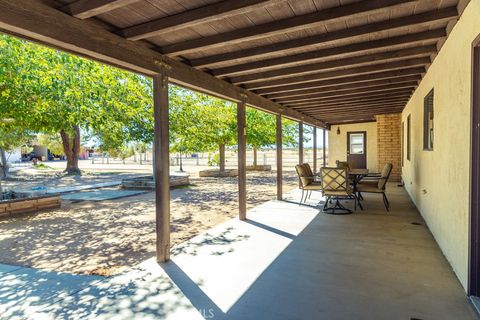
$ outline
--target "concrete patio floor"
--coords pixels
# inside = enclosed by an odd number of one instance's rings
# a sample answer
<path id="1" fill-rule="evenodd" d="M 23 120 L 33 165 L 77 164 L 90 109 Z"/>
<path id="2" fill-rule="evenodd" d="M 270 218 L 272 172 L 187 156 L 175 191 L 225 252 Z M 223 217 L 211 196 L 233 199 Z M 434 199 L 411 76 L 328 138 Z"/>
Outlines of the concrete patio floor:
<path id="1" fill-rule="evenodd" d="M 321 213 L 317 204 L 322 198 L 314 194 L 306 205 L 298 206 L 299 190 L 288 194 L 285 201 L 270 201 L 248 212 L 248 220 L 244 222 L 234 219 L 217 226 L 185 243 L 174 248 L 171 261 L 164 264 L 157 264 L 153 258 L 143 262 L 124 273 L 110 278 L 64 274 L 4 265 L 0 267 L 0 317 L 8 319 L 65 319 L 312 319 L 477 319 L 465 293 L 427 228 L 403 189 L 390 184 L 388 193 L 391 204 L 391 213 L 386 213 L 379 195 L 365 195 L 364 211 L 358 211 L 351 215 L 329 215 Z"/>

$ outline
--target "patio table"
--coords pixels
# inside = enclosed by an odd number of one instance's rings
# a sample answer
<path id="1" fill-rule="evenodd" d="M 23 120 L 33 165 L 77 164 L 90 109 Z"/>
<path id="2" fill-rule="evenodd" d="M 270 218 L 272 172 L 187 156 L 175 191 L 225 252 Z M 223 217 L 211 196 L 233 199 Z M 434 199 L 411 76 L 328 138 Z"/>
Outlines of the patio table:
<path id="1" fill-rule="evenodd" d="M 369 171 L 368 169 L 352 169 L 348 171 L 349 175 L 352 179 L 352 184 L 354 188 L 355 191 L 356 189 L 356 187 L 360 180 L 367 175 L 368 175 Z"/>

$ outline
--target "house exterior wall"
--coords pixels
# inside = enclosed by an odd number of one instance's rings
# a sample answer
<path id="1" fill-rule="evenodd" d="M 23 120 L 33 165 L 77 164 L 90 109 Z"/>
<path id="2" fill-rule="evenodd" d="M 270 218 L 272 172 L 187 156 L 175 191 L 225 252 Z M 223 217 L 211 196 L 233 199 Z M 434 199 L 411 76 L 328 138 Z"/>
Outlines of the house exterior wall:
<path id="1" fill-rule="evenodd" d="M 404 163 L 402 174 L 406 189 L 422 215 L 436 240 L 465 289 L 468 285 L 469 236 L 470 159 L 471 101 L 472 42 L 480 33 L 480 0 L 472 0 L 468 5 L 432 64 L 402 113 L 402 120 L 405 124 L 404 140 L 407 136 L 406 124 L 408 115 L 411 115 L 411 160 L 406 159 L 406 146 L 404 150 Z M 423 99 L 434 87 L 434 147 L 432 151 L 423 151 Z"/>
<path id="2" fill-rule="evenodd" d="M 377 125 L 377 148 L 378 152 L 377 167 L 380 171 L 387 163 L 391 163 L 393 166 L 390 178 L 391 181 L 401 181 L 401 113 L 395 114 L 376 115 Z"/>
<path id="3" fill-rule="evenodd" d="M 377 127 L 376 122 L 367 122 L 363 123 L 340 125 L 333 125 L 328 135 L 328 166 L 335 166 L 337 160 L 342 161 L 346 161 L 347 157 L 347 132 L 360 131 L 367 131 L 367 168 L 374 172 L 378 171 L 377 162 Z M 337 128 L 340 128 L 340 135 L 337 134 Z"/>

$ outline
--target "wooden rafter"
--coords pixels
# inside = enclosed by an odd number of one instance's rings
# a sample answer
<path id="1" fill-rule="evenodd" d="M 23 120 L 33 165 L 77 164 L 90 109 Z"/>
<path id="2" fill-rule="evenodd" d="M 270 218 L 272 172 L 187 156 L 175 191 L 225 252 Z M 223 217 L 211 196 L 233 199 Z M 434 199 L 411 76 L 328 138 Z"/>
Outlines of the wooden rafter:
<path id="1" fill-rule="evenodd" d="M 244 13 L 260 8 L 272 3 L 278 3 L 283 0 L 229 0 L 222 1 L 190 10 L 174 15 L 165 17 L 122 29 L 119 33 L 124 37 L 130 40 L 138 40 L 160 35 L 170 32 L 174 32 L 188 27 L 192 27 L 196 25 L 217 20 Z"/>
<path id="2" fill-rule="evenodd" d="M 318 103 L 312 102 L 311 105 L 306 105 L 298 107 L 291 107 L 304 112 L 311 111 L 312 109 L 316 109 L 334 106 L 350 106 L 354 105 L 358 106 L 360 105 L 365 106 L 377 103 L 396 101 L 402 100 L 409 99 L 410 95 L 409 93 L 394 96 L 390 96 L 382 98 L 374 98 L 366 100 L 360 101 L 342 101 L 344 100 L 333 102 L 328 102 Z"/>
<path id="3" fill-rule="evenodd" d="M 307 107 L 303 107 L 300 109 L 304 112 L 315 114 L 319 111 L 334 110 L 340 109 L 345 110 L 354 109 L 360 107 L 367 107 L 382 106 L 388 104 L 393 104 L 397 103 L 404 104 L 408 101 L 408 97 L 404 96 L 406 97 L 391 98 L 378 101 L 367 102 L 361 103 L 344 103 L 324 104 L 314 105 Z"/>
<path id="4" fill-rule="evenodd" d="M 346 97 L 353 94 L 362 93 L 381 92 L 391 90 L 397 90 L 403 88 L 415 88 L 417 85 L 417 81 L 410 81 L 412 82 L 407 82 L 395 84 L 382 85 L 366 88 L 362 88 L 332 91 L 324 93 L 321 92 L 316 94 L 303 95 L 303 96 L 276 100 L 278 103 L 292 105 L 298 102 L 300 103 L 304 101 L 308 102 L 312 99 L 319 98 L 331 97 L 340 96 Z"/>
<path id="5" fill-rule="evenodd" d="M 378 71 L 382 71 L 399 69 L 416 66 L 424 66 L 430 63 L 431 61 L 429 57 L 423 57 L 419 58 L 416 58 L 398 61 L 356 67 L 347 69 L 324 72 L 316 74 L 312 74 L 289 77 L 272 80 L 264 80 L 247 84 L 246 83 L 245 88 L 254 90 L 288 84 L 310 82 L 315 80 L 337 78 L 351 76 L 361 74 L 374 73 Z"/>
<path id="6" fill-rule="evenodd" d="M 385 48 L 391 48 L 395 46 L 413 44 L 422 41 L 431 40 L 436 41 L 441 38 L 446 36 L 446 32 L 444 28 L 431 30 L 401 36 L 357 43 L 332 48 L 328 48 L 299 54 L 279 57 L 226 67 L 214 69 L 209 72 L 216 76 L 222 76 L 248 72 L 260 68 L 277 68 L 286 66 L 300 62 L 304 63 L 313 62 L 319 59 L 324 59 L 330 57 L 337 57 L 343 54 L 350 54 L 363 51 Z"/>
<path id="7" fill-rule="evenodd" d="M 363 55 L 342 59 L 332 60 L 310 64 L 303 65 L 262 72 L 257 72 L 246 75 L 235 77 L 228 79 L 233 83 L 247 83 L 264 79 L 276 78 L 300 74 L 315 73 L 330 69 L 341 68 L 347 68 L 351 66 L 363 64 L 371 64 L 373 60 L 375 63 L 383 61 L 391 61 L 410 57 L 429 56 L 436 52 L 436 45 L 428 45 L 426 46 L 420 46 L 403 49 L 395 49 L 390 51 Z"/>
<path id="8" fill-rule="evenodd" d="M 279 93 L 294 93 L 298 91 L 315 88 L 320 88 L 343 84 L 359 83 L 384 79 L 385 80 L 414 75 L 421 76 L 425 71 L 425 67 L 414 67 L 412 68 L 408 68 L 396 70 L 379 72 L 353 76 L 308 82 L 297 84 L 279 86 L 256 90 L 255 93 L 262 95 L 267 95 Z"/>
<path id="9" fill-rule="evenodd" d="M 248 49 L 213 55 L 191 60 L 190 64 L 197 67 L 202 66 L 207 66 L 218 63 L 228 61 L 234 61 L 238 62 L 241 59 L 257 56 L 267 56 L 274 52 L 286 52 L 308 47 L 316 47 L 320 44 L 331 42 L 386 30 L 390 30 L 400 28 L 407 28 L 416 25 L 451 19 L 459 15 L 455 6 L 442 9 L 404 17 L 369 24 L 312 36 L 279 42 L 272 44 L 261 45 Z"/>
<path id="10" fill-rule="evenodd" d="M 140 0 L 79 0 L 63 7 L 62 10 L 77 18 L 81 19 L 85 19 L 102 14 L 133 3 Z"/>
<path id="11" fill-rule="evenodd" d="M 309 101 L 305 102 L 301 102 L 297 103 L 297 106 L 302 105 L 307 105 L 317 103 L 340 102 L 340 101 L 351 102 L 362 99 L 375 98 L 389 96 L 411 95 L 414 89 L 408 88 L 401 89 L 384 92 L 381 91 L 377 92 L 370 92 L 358 93 L 343 97 L 342 96 L 321 98 L 310 99 Z M 293 105 L 292 108 L 296 108 Z"/>
<path id="12" fill-rule="evenodd" d="M 331 8 L 320 11 L 271 22 L 248 28 L 234 30 L 229 32 L 202 38 L 194 39 L 162 47 L 161 51 L 166 54 L 180 55 L 201 49 L 212 48 L 225 45 L 227 43 L 233 43 L 264 38 L 281 33 L 299 31 L 309 27 L 314 27 L 321 24 L 341 18 L 344 18 L 355 15 L 364 15 L 370 11 L 414 1 L 416 0 L 367 0 L 339 7 Z"/>
<path id="13" fill-rule="evenodd" d="M 410 75 L 412 76 L 398 77 L 399 78 L 385 79 L 373 80 L 369 81 L 352 83 L 335 85 L 322 88 L 316 88 L 294 91 L 282 93 L 267 95 L 267 99 L 280 99 L 296 97 L 300 97 L 306 94 L 310 94 L 323 93 L 335 91 L 340 90 L 345 90 L 361 88 L 365 88 L 374 87 L 379 85 L 396 84 L 400 84 L 406 82 L 418 81 L 422 79 L 420 75 Z"/>

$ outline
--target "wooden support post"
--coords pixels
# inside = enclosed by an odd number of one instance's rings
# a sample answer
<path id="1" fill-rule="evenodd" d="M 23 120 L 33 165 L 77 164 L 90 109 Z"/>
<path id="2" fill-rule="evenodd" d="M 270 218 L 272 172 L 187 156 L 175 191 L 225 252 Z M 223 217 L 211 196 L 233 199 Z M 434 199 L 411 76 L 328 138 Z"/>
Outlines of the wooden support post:
<path id="1" fill-rule="evenodd" d="M 277 177 L 277 200 L 283 200 L 283 177 L 282 144 L 282 118 L 280 114 L 276 114 L 276 155 Z"/>
<path id="2" fill-rule="evenodd" d="M 162 66 L 161 73 L 153 77 L 154 113 L 154 173 L 156 184 L 156 253 L 158 262 L 164 262 L 169 260 L 170 256 L 170 201 L 169 178 L 169 109 L 168 86 L 167 66 Z"/>
<path id="3" fill-rule="evenodd" d="M 238 181 L 239 203 L 239 220 L 246 220 L 246 131 L 246 124 L 245 105 L 245 101 L 237 102 L 237 117 L 238 139 Z"/>
<path id="4" fill-rule="evenodd" d="M 303 137 L 303 123 L 301 120 L 299 123 L 299 160 L 299 164 L 302 164 L 304 161 L 304 154 Z"/>
<path id="5" fill-rule="evenodd" d="M 301 120 L 299 123 L 299 164 L 303 164 L 304 162 L 304 155 L 303 136 L 303 123 Z M 301 182 L 299 178 L 299 187 L 301 187 Z"/>
<path id="6" fill-rule="evenodd" d="M 313 172 L 316 173 L 317 171 L 317 129 L 314 125 L 313 127 Z"/>
<path id="7" fill-rule="evenodd" d="M 327 129 L 323 128 L 323 151 L 322 149 L 323 153 L 323 167 L 327 166 L 326 165 L 326 130 Z"/>

